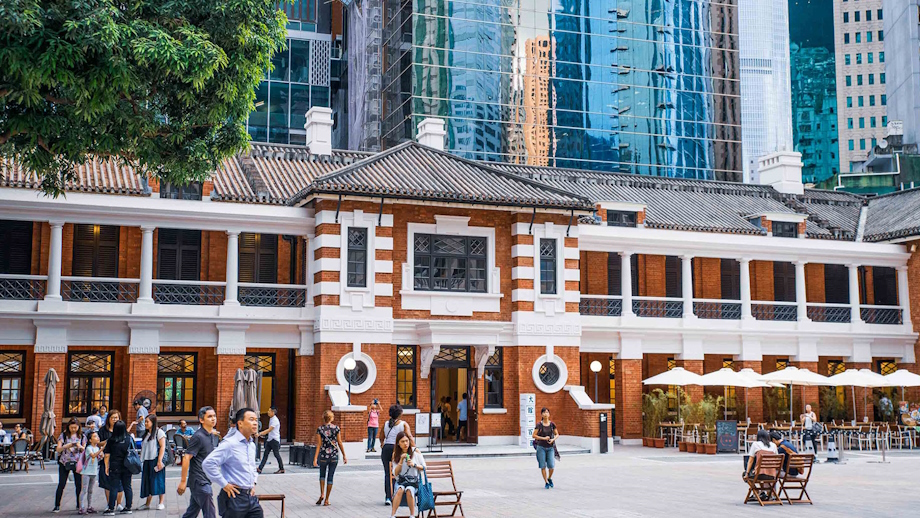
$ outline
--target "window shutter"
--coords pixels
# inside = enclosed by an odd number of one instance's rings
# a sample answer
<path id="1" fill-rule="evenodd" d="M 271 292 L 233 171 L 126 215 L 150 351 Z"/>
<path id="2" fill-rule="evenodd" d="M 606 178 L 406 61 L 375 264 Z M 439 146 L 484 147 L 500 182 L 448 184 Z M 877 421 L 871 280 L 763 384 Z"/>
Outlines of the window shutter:
<path id="1" fill-rule="evenodd" d="M 825 291 L 825 303 L 839 303 L 844 304 L 849 303 L 849 273 L 846 265 L 830 264 L 824 265 Z"/>
<path id="2" fill-rule="evenodd" d="M 277 254 L 278 236 L 274 234 L 261 234 L 259 237 L 258 262 L 258 280 L 255 282 L 272 284 L 277 282 Z"/>
<path id="3" fill-rule="evenodd" d="M 247 282 L 249 283 L 256 282 L 256 274 L 257 238 L 256 234 L 248 233 L 241 233 L 239 239 L 239 282 Z"/>
<path id="4" fill-rule="evenodd" d="M 894 268 L 877 266 L 872 269 L 874 293 L 874 305 L 897 305 L 897 297 L 896 274 Z"/>
<path id="5" fill-rule="evenodd" d="M 665 272 L 666 296 L 674 298 L 682 297 L 682 283 L 681 258 L 674 256 L 666 256 L 665 261 Z"/>
<path id="6" fill-rule="evenodd" d="M 774 300 L 780 302 L 796 302 L 795 279 L 795 272 L 794 265 L 789 262 L 774 262 Z"/>
<path id="7" fill-rule="evenodd" d="M 638 262 L 638 254 L 632 254 L 630 259 L 631 281 L 631 292 L 633 296 L 638 296 L 639 294 Z"/>
<path id="8" fill-rule="evenodd" d="M 179 257 L 178 272 L 180 280 L 193 281 L 199 280 L 200 268 L 200 258 L 201 232 L 196 230 L 183 230 L 180 235 L 181 241 L 179 251 Z"/>
<path id="9" fill-rule="evenodd" d="M 622 295 L 622 272 L 621 268 L 622 264 L 621 257 L 615 253 L 608 253 L 608 291 L 608 295 Z"/>
<path id="10" fill-rule="evenodd" d="M 78 224 L 74 226 L 74 236 L 72 270 L 72 275 L 79 277 L 92 277 L 94 273 L 95 237 L 94 225 Z"/>
<path id="11" fill-rule="evenodd" d="M 722 298 L 736 300 L 740 300 L 740 265 L 738 261 L 727 259 L 721 259 L 720 263 L 721 277 L 721 294 Z"/>
<path id="12" fill-rule="evenodd" d="M 176 275 L 178 259 L 178 237 L 179 231 L 175 229 L 170 229 L 162 228 L 157 230 L 157 245 L 158 249 L 157 274 L 157 279 L 174 280 L 178 279 Z"/>
<path id="13" fill-rule="evenodd" d="M 96 277 L 118 277 L 119 248 L 119 241 L 120 227 L 116 226 L 99 226 L 95 274 Z"/>
<path id="14" fill-rule="evenodd" d="M 9 274 L 27 275 L 31 273 L 32 230 L 33 226 L 32 222 L 26 221 L 8 221 L 0 220 L 0 273 Z"/>

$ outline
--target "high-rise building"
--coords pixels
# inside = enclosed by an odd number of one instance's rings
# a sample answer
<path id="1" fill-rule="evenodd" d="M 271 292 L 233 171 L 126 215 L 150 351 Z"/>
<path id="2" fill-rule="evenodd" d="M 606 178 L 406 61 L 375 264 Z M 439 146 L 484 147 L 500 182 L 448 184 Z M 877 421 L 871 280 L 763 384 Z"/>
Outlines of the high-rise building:
<path id="1" fill-rule="evenodd" d="M 314 0 L 284 0 L 278 2 L 279 8 L 285 12 L 288 18 L 288 32 L 287 47 L 273 56 L 273 69 L 267 72 L 256 92 L 255 107 L 248 120 L 247 129 L 253 141 L 286 144 L 305 144 L 304 124 L 306 112 L 313 106 L 329 107 L 334 87 L 338 86 L 339 74 L 332 74 L 333 62 L 341 59 L 341 41 L 333 36 L 333 11 L 341 9 L 338 4 L 321 2 Z"/>
<path id="2" fill-rule="evenodd" d="M 886 112 L 887 98 L 886 88 L 884 14 L 882 0 L 834 0 L 834 35 L 836 54 L 838 113 L 838 125 L 840 148 L 840 172 L 848 172 L 854 170 L 865 161 L 877 142 L 886 136 L 887 116 Z"/>
<path id="3" fill-rule="evenodd" d="M 788 11 L 787 0 L 761 0 L 739 2 L 740 38 L 741 115 L 743 136 L 744 176 L 745 182 L 750 182 L 759 158 L 776 151 L 793 149 L 792 130 L 792 104 L 790 86 L 790 57 Z"/>
<path id="4" fill-rule="evenodd" d="M 447 150 L 472 159 L 666 176 L 742 181 L 741 121 L 737 2 L 701 0 L 645 4 L 627 0 L 532 0 L 463 2 L 459 0 L 386 1 L 383 10 L 383 62 L 379 140 L 366 137 L 378 129 L 371 121 L 362 128 L 350 127 L 353 142 L 362 142 L 360 149 L 387 148 L 414 137 L 420 120 L 433 115 L 447 120 Z M 363 76 L 367 66 L 349 61 L 349 85 L 354 86 L 352 71 Z"/>
<path id="5" fill-rule="evenodd" d="M 794 149 L 802 154 L 803 170 L 803 182 L 818 184 L 831 180 L 839 173 L 837 108 L 836 65 L 834 38 L 834 17 L 833 6 L 830 2 L 818 0 L 788 0 L 790 47 L 791 94 L 793 118 L 792 126 Z"/>
<path id="6" fill-rule="evenodd" d="M 920 144 L 920 51 L 920 0 L 884 0 L 884 49 L 888 59 L 885 64 L 887 102 L 887 114 L 889 121 L 901 121 L 903 132 L 903 143 Z"/>

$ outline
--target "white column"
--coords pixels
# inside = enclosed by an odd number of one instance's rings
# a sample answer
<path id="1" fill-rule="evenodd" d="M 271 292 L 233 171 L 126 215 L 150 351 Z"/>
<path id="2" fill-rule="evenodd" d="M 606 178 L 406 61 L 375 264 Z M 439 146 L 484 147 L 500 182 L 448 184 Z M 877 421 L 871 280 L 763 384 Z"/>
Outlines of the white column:
<path id="1" fill-rule="evenodd" d="M 683 318 L 696 318 L 693 309 L 693 291 L 692 268 L 692 256 L 686 255 L 681 257 L 682 275 L 681 274 L 683 305 Z"/>
<path id="2" fill-rule="evenodd" d="M 62 233 L 64 221 L 49 221 L 50 229 L 50 244 L 47 283 L 45 300 L 61 301 L 62 249 Z"/>
<path id="3" fill-rule="evenodd" d="M 898 287 L 898 302 L 902 310 L 902 320 L 904 325 L 911 327 L 910 301 L 909 297 L 908 270 L 907 264 L 898 267 L 897 279 Z"/>
<path id="4" fill-rule="evenodd" d="M 849 294 L 851 313 L 851 323 L 857 323 L 861 321 L 859 288 L 858 269 L 858 265 L 851 264 L 847 265 L 848 269 Z"/>
<path id="5" fill-rule="evenodd" d="M 807 301 L 806 288 L 805 269 L 806 261 L 795 261 L 795 278 L 797 310 L 797 320 L 800 322 L 805 322 L 809 321 L 807 314 Z"/>
<path id="6" fill-rule="evenodd" d="M 140 280 L 138 296 L 138 303 L 153 303 L 152 292 L 153 258 L 153 235 L 155 227 L 151 226 L 141 226 L 142 236 L 140 270 Z"/>
<path id="7" fill-rule="evenodd" d="M 738 260 L 739 264 L 739 276 L 742 320 L 753 320 L 751 299 L 752 297 L 751 293 L 750 272 L 750 264 L 751 260 L 748 258 L 742 258 Z"/>
<path id="8" fill-rule="evenodd" d="M 227 231 L 228 238 L 226 268 L 226 281 L 224 305 L 239 305 L 238 298 L 238 259 L 238 251 L 239 231 Z"/>
<path id="9" fill-rule="evenodd" d="M 621 283 L 622 305 L 622 316 L 633 316 L 632 303 L 632 294 L 631 265 L 632 252 L 620 252 L 621 262 Z"/>

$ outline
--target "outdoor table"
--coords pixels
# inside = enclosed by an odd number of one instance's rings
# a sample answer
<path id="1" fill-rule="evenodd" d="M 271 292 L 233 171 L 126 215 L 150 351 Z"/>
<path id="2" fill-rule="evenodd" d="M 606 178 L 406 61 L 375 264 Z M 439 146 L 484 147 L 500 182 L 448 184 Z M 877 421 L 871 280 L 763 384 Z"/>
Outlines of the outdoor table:
<path id="1" fill-rule="evenodd" d="M 674 436 L 672 432 L 676 429 L 682 429 L 683 425 L 682 423 L 659 423 L 659 427 L 664 433 L 667 445 L 668 444 L 676 447 L 676 436 Z"/>

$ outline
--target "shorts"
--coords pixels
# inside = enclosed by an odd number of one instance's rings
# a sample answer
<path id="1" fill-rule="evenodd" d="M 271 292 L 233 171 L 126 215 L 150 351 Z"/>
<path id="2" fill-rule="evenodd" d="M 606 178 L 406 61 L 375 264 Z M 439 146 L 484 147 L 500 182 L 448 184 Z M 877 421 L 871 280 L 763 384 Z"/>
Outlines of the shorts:
<path id="1" fill-rule="evenodd" d="M 416 486 L 409 485 L 405 486 L 397 484 L 395 487 L 394 493 L 398 491 L 399 489 L 403 489 L 406 494 L 411 494 L 413 499 L 416 495 L 418 490 Z"/>
<path id="2" fill-rule="evenodd" d="M 540 469 L 554 469 L 555 465 L 555 451 L 553 447 L 545 448 L 538 445 L 536 447 L 536 456 L 538 463 Z"/>

